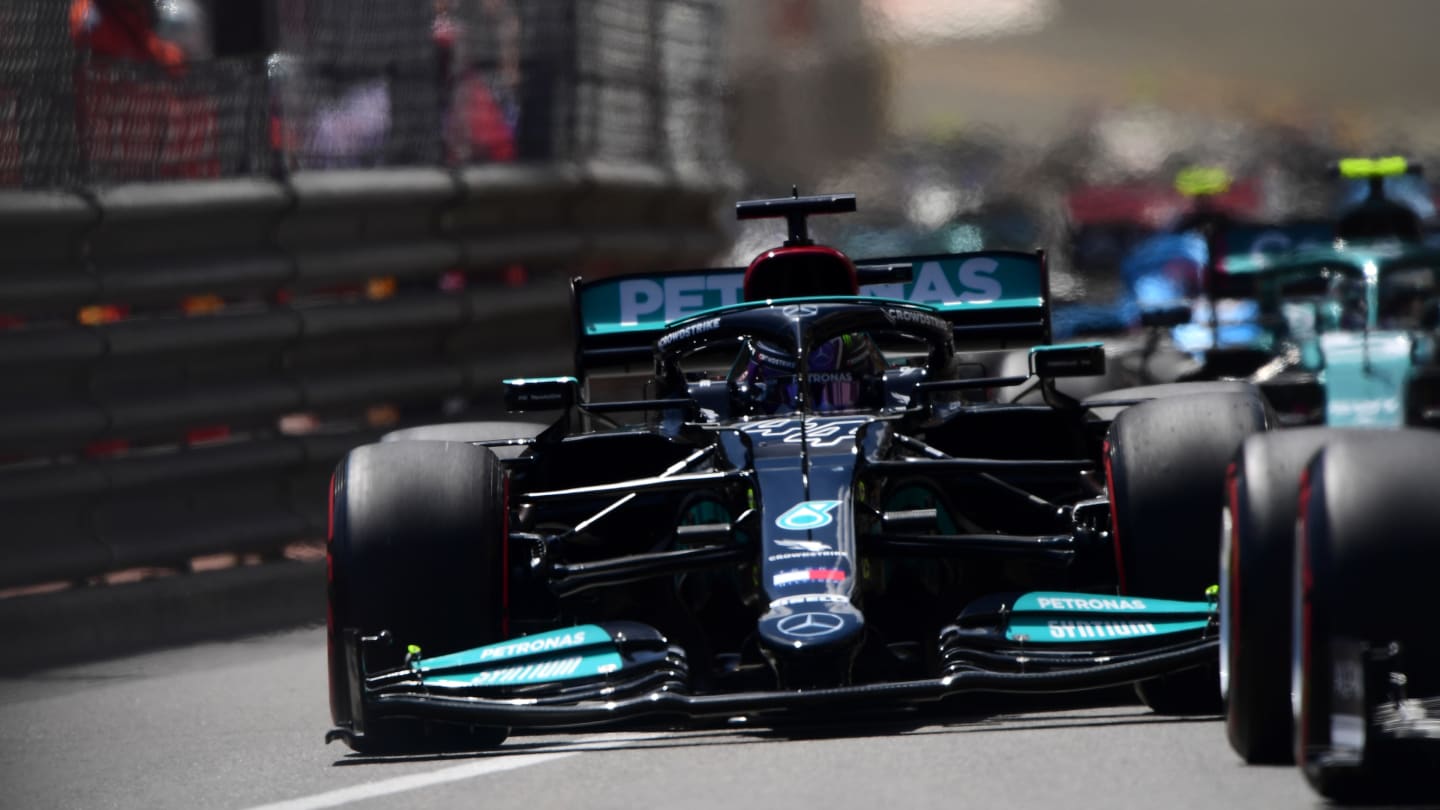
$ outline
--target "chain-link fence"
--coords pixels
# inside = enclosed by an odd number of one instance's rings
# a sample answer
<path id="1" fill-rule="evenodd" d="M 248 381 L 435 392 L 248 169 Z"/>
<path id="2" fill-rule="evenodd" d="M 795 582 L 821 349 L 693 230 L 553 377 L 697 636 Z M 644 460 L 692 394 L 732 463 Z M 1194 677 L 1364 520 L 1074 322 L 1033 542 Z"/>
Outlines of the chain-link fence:
<path id="1" fill-rule="evenodd" d="M 75 60 L 64 3 L 53 0 L 13 0 L 0 5 L 0 186 L 64 185 L 78 182 L 81 176 L 76 146 L 75 95 L 71 72 Z"/>
<path id="2" fill-rule="evenodd" d="M 720 0 L 270 0 L 262 5 L 271 35 L 260 53 L 192 54 L 165 40 L 165 0 L 7 0 L 0 4 L 0 187 L 58 188 L 140 181 L 271 175 L 295 170 L 602 159 L 663 165 L 715 164 L 726 155 L 721 95 Z M 183 0 L 200 8 L 238 0 Z"/>
<path id="3" fill-rule="evenodd" d="M 154 66 L 121 61 L 88 60 L 75 68 L 73 83 L 75 140 L 78 144 L 78 177 L 88 184 L 101 185 L 131 181 L 194 179 L 266 174 L 270 169 L 271 155 L 265 143 L 267 105 L 264 77 L 255 63 L 243 60 L 220 60 L 197 63 L 176 75 Z"/>

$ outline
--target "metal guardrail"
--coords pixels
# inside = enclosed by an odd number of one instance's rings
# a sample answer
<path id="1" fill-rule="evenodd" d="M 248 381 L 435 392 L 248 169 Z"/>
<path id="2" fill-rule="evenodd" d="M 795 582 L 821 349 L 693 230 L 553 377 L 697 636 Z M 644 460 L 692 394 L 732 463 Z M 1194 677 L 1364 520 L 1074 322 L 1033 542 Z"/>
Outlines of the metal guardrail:
<path id="1" fill-rule="evenodd" d="M 568 300 L 559 284 L 508 288 L 493 280 L 501 268 L 518 263 L 542 283 L 549 269 L 650 267 L 701 262 L 724 245 L 725 233 L 714 213 L 724 186 L 642 167 L 590 164 L 561 166 L 486 165 L 457 170 L 413 169 L 299 173 L 284 181 L 245 179 L 120 186 L 82 193 L 0 191 L 0 316 L 9 328 L 0 327 L 0 552 L 0 588 L 89 577 L 134 566 L 183 566 L 194 556 L 217 552 L 276 552 L 295 538 L 323 536 L 328 472 L 346 449 L 379 436 L 365 415 L 379 405 L 407 421 L 443 421 L 443 403 L 473 412 L 498 404 L 497 355 L 513 356 L 527 346 L 568 346 Z M 308 432 L 299 435 L 282 424 L 299 413 Z"/>
<path id="2" fill-rule="evenodd" d="M 347 449 L 399 424 L 471 417 L 500 411 L 498 375 L 565 371 L 570 324 L 563 275 L 701 263 L 724 247 L 728 233 L 716 213 L 729 185 L 716 32 L 722 12 L 718 0 L 550 0 L 432 4 L 407 0 L 269 0 L 285 24 L 254 48 L 162 66 L 103 51 L 92 25 L 127 5 L 91 0 L 89 17 L 66 16 L 81 5 L 45 0 L 0 3 L 0 420 L 0 589 L 56 581 L 84 582 L 120 568 L 180 567 L 213 551 L 276 554 L 293 539 L 323 535 L 329 472 Z M 548 355 L 555 365 L 525 368 L 527 357 Z M 520 267 L 529 285 L 505 285 Z"/>

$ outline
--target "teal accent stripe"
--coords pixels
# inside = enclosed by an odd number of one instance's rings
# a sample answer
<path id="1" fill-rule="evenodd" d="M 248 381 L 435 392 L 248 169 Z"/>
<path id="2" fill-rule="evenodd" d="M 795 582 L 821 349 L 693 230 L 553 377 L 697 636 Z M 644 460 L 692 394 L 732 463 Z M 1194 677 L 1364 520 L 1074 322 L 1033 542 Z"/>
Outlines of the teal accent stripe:
<path id="1" fill-rule="evenodd" d="M 426 673 L 449 669 L 494 665 L 518 660 L 535 658 L 563 652 L 569 653 L 612 643 L 612 639 L 601 627 L 594 625 L 581 625 L 532 635 L 445 655 L 420 659 L 412 666 L 417 672 Z"/>
<path id="2" fill-rule="evenodd" d="M 1012 606 L 1006 637 L 1015 641 L 1062 643 L 1097 643 L 1202 630 L 1208 626 L 1217 608 L 1210 601 L 1195 602 L 1128 596 L 1058 592 L 1033 592 L 1018 596 Z"/>
<path id="3" fill-rule="evenodd" d="M 1102 614 L 1119 616 L 1168 616 L 1189 614 L 1208 615 L 1215 610 L 1209 602 L 1197 601 L 1181 601 L 1140 597 L 1064 592 L 1031 592 L 1019 596 L 1011 607 L 1013 613 L 1067 613 Z"/>
<path id="4" fill-rule="evenodd" d="M 1149 620 L 1142 616 L 1115 617 L 1110 619 L 1050 617 L 1051 618 L 1027 617 L 1012 619 L 1005 636 L 1014 641 L 1061 643 L 1100 643 L 1203 630 L 1210 621 L 1177 621 Z"/>
<path id="5" fill-rule="evenodd" d="M 468 671 L 452 670 L 436 675 L 428 675 L 421 678 L 424 685 L 442 687 L 493 687 L 525 685 L 596 677 L 618 671 L 623 663 L 619 654 L 613 651 L 594 654 L 566 653 L 556 654 L 536 660 L 517 661 L 507 664 Z"/>

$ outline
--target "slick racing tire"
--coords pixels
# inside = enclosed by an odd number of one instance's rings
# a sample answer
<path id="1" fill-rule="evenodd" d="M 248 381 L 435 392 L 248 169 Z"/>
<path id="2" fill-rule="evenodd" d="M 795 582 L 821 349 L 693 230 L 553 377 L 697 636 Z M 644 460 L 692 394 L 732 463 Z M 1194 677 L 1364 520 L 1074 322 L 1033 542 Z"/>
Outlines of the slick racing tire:
<path id="1" fill-rule="evenodd" d="M 1295 755 L 1309 782 L 1322 796 L 1341 801 L 1440 800 L 1440 783 L 1433 774 L 1440 765 L 1440 740 L 1432 736 L 1440 708 L 1440 645 L 1434 644 L 1434 619 L 1425 606 L 1440 566 L 1440 500 L 1435 493 L 1440 477 L 1440 435 L 1427 430 L 1374 431 L 1360 440 L 1329 443 L 1306 467 L 1299 494 L 1293 611 L 1294 637 Z"/>
<path id="2" fill-rule="evenodd" d="M 381 436 L 381 442 L 414 441 L 487 442 L 515 439 L 534 439 L 550 425 L 522 422 L 492 421 L 488 422 L 464 422 L 423 425 L 391 431 Z M 513 446 L 497 446 L 489 448 L 498 458 L 510 460 L 521 454 L 528 447 L 524 444 Z"/>
<path id="3" fill-rule="evenodd" d="M 1227 475 L 1221 546 L 1220 612 L 1221 620 L 1221 689 L 1225 706 L 1227 736 L 1233 749 L 1248 763 L 1288 763 L 1294 761 L 1290 698 L 1291 597 L 1297 497 L 1301 475 L 1310 459 L 1326 442 L 1339 440 L 1347 434 L 1336 429 L 1300 428 L 1252 435 L 1243 442 Z"/>
<path id="4" fill-rule="evenodd" d="M 370 672 L 401 666 L 409 644 L 432 656 L 500 641 L 506 513 L 504 472 L 496 456 L 486 448 L 458 442 L 398 441 L 355 448 L 338 464 L 331 490 L 331 528 L 327 546 L 330 570 L 328 597 L 329 678 L 332 716 L 339 727 L 351 723 L 351 703 L 340 631 L 352 628 L 367 636 L 389 630 L 393 644 L 366 646 L 365 665 Z M 365 735 L 351 744 L 364 754 L 440 748 L 489 747 L 503 742 L 507 729 L 466 729 L 402 720 L 366 724 Z"/>
<path id="5" fill-rule="evenodd" d="M 1155 399 L 1125 409 L 1111 426 L 1105 444 L 1105 468 L 1111 504 L 1117 579 L 1121 594 L 1193 601 L 1202 599 L 1209 587 L 1218 583 L 1218 553 L 1226 467 L 1243 440 L 1270 427 L 1270 410 L 1256 390 L 1244 389 Z M 1141 682 L 1136 686 L 1141 700 L 1153 710 L 1165 714 L 1219 713 L 1218 668 L 1204 667 Z"/>

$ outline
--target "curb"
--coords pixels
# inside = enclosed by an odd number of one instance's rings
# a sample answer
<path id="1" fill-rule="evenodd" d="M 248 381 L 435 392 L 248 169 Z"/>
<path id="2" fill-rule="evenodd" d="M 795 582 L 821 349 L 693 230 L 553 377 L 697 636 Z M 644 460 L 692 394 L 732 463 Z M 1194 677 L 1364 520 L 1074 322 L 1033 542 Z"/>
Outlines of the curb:
<path id="1" fill-rule="evenodd" d="M 0 638 L 5 639 L 5 654 L 0 657 L 0 674 L 17 674 L 39 669 L 127 655 L 154 649 L 282 630 L 325 621 L 325 563 L 287 561 L 201 573 L 179 575 L 129 584 L 102 586 L 0 600 Z"/>

